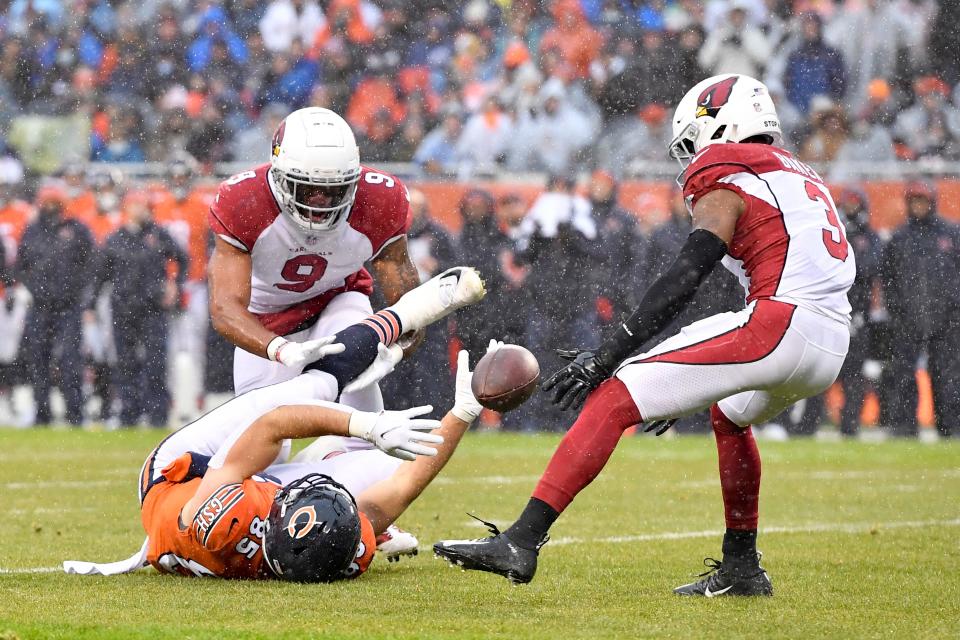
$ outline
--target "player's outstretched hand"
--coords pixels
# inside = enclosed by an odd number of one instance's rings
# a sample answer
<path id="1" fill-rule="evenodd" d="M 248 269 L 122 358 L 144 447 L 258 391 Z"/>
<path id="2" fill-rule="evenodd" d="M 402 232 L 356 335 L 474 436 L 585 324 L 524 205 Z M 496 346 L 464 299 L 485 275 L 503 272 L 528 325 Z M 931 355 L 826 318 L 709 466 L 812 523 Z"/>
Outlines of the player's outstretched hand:
<path id="1" fill-rule="evenodd" d="M 558 350 L 557 352 L 562 358 L 572 361 L 567 366 L 555 373 L 545 381 L 542 388 L 544 392 L 553 392 L 552 402 L 559 406 L 561 410 L 580 409 L 589 393 L 598 386 L 610 376 L 611 370 L 594 352 L 577 350 Z"/>
<path id="2" fill-rule="evenodd" d="M 399 411 L 382 411 L 378 413 L 355 411 L 351 416 L 349 423 L 349 435 L 367 440 L 389 455 L 405 460 L 412 461 L 418 456 L 437 456 L 437 450 L 426 444 L 443 444 L 443 437 L 429 432 L 440 427 L 440 422 L 436 420 L 416 418 L 432 411 L 432 406 L 427 405 Z"/>
<path id="3" fill-rule="evenodd" d="M 378 355 L 366 370 L 345 386 L 342 392 L 347 393 L 358 391 L 378 382 L 392 372 L 403 357 L 404 353 L 403 348 L 397 343 L 387 346 L 380 342 L 378 346 Z"/>
<path id="4" fill-rule="evenodd" d="M 455 403 L 450 412 L 456 417 L 469 425 L 481 414 L 483 408 L 474 396 L 472 389 L 472 381 L 473 373 L 469 367 L 469 353 L 465 350 L 460 350 L 458 354 L 456 376 Z M 500 347 L 504 343 L 491 340 L 488 352 Z"/>
<path id="5" fill-rule="evenodd" d="M 268 354 L 274 360 L 293 369 L 302 370 L 304 366 L 322 359 L 327 356 L 341 353 L 346 349 L 343 344 L 334 342 L 336 336 L 325 337 L 300 343 L 279 338 L 274 339 L 278 341 L 283 340 L 273 351 L 272 355 L 270 354 L 272 343 L 268 348 Z"/>

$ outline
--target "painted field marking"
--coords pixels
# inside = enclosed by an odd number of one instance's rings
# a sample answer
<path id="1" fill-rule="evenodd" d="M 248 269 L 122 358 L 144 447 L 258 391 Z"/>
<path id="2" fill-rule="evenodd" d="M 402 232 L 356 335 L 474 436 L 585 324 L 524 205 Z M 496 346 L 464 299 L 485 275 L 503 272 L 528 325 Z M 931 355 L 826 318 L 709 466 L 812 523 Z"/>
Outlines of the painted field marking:
<path id="1" fill-rule="evenodd" d="M 881 532 L 890 529 L 901 529 L 960 526 L 960 518 L 955 519 L 898 521 L 882 523 L 829 523 L 795 526 L 774 526 L 761 529 L 762 535 L 830 532 L 837 533 L 856 534 L 869 533 L 876 530 Z M 592 538 L 569 537 L 552 540 L 549 544 L 553 546 L 561 546 L 577 544 L 626 544 L 647 541 L 663 541 L 722 536 L 724 531 L 718 530 L 685 531 Z M 0 568 L 0 575 L 18 575 L 62 572 L 62 567 L 35 567 L 31 568 Z M 421 548 L 426 551 L 432 547 L 426 546 Z"/>

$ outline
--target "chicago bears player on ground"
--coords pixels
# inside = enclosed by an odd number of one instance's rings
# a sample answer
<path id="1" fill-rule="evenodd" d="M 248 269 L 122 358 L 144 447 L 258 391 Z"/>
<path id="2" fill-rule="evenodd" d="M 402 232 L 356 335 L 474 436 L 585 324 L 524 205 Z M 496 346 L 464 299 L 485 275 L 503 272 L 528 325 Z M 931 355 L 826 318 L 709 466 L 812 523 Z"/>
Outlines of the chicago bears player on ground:
<path id="1" fill-rule="evenodd" d="M 799 399 L 820 393 L 836 379 L 848 348 L 850 306 L 846 297 L 855 275 L 854 259 L 830 194 L 818 174 L 777 146 L 781 139 L 779 120 L 766 86 L 744 75 L 721 75 L 703 81 L 687 93 L 676 110 L 671 155 L 687 165 L 680 178 L 692 215 L 694 229 L 670 269 L 649 287 L 636 311 L 596 350 L 563 352 L 572 362 L 543 385 L 563 408 L 584 408 L 550 462 L 520 518 L 502 533 L 491 525 L 494 536 L 483 540 L 439 542 L 435 553 L 466 568 L 495 572 L 519 583 L 531 580 L 550 526 L 575 497 L 601 471 L 625 429 L 640 422 L 662 434 L 676 418 L 710 407 L 719 456 L 720 477 L 726 521 L 722 563 L 708 558 L 710 570 L 702 580 L 674 589 L 680 595 L 773 595 L 772 583 L 760 564 L 756 546 L 761 460 L 749 425 L 765 421 Z M 662 330 L 690 299 L 705 276 L 720 262 L 739 277 L 746 292 L 746 309 L 735 313 L 724 313 L 694 323 L 646 353 L 629 357 L 639 346 Z"/>
<path id="2" fill-rule="evenodd" d="M 319 108 L 303 108 L 288 115 L 275 132 L 269 163 L 235 175 L 222 183 L 210 209 L 209 221 L 217 240 L 209 265 L 210 309 L 214 327 L 237 347 L 233 368 L 236 394 L 295 377 L 314 357 L 315 339 L 332 334 L 372 313 L 368 296 L 375 280 L 363 265 L 368 263 L 388 305 L 419 284 L 418 274 L 407 253 L 406 236 L 409 198 L 406 188 L 396 177 L 361 166 L 357 145 L 349 125 L 334 112 Z M 368 411 L 383 408 L 378 388 L 373 385 L 356 397 L 348 395 L 342 402 Z"/>
<path id="3" fill-rule="evenodd" d="M 456 267 L 403 296 L 396 304 L 333 336 L 317 340 L 316 361 L 296 378 L 238 396 L 163 440 L 146 459 L 140 474 L 141 519 L 148 537 L 138 554 L 123 562 L 104 564 L 70 561 L 63 564 L 66 572 L 90 575 L 124 573 L 151 564 L 160 571 L 188 575 L 254 579 L 271 577 L 302 582 L 330 581 L 363 573 L 373 558 L 376 534 L 385 530 L 436 476 L 481 408 L 470 391 L 471 376 L 465 351 L 460 353 L 454 406 L 441 422 L 415 418 L 432 409 L 428 406 L 401 411 L 362 412 L 332 402 L 352 379 L 356 386 L 371 385 L 387 373 L 395 361 L 376 354 L 396 347 L 395 342 L 404 331 L 417 330 L 484 295 L 474 271 Z M 369 442 L 377 449 L 355 449 L 332 455 L 301 456 L 299 461 L 287 462 L 291 439 L 326 435 L 352 436 Z"/>

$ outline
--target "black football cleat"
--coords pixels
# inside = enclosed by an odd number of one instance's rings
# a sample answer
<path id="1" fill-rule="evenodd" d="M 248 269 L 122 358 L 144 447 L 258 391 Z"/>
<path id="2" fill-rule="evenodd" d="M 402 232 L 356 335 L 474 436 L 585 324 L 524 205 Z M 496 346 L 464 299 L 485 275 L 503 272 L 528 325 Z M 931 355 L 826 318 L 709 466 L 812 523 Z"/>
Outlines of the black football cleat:
<path id="1" fill-rule="evenodd" d="M 437 542 L 432 549 L 436 555 L 466 570 L 479 570 L 497 574 L 505 577 L 514 584 L 526 584 L 532 580 L 536 572 L 539 549 L 550 539 L 546 534 L 535 549 L 526 549 L 519 546 L 493 524 L 472 516 L 487 526 L 494 536 L 486 538 L 471 540 L 450 540 Z"/>
<path id="2" fill-rule="evenodd" d="M 700 574 L 701 580 L 675 588 L 673 593 L 684 596 L 701 596 L 709 598 L 724 596 L 773 596 L 773 585 L 767 573 L 759 564 L 761 554 L 757 553 L 755 562 L 748 562 L 734 566 L 729 562 L 725 564 L 712 558 L 704 558 L 704 564 L 709 570 Z"/>

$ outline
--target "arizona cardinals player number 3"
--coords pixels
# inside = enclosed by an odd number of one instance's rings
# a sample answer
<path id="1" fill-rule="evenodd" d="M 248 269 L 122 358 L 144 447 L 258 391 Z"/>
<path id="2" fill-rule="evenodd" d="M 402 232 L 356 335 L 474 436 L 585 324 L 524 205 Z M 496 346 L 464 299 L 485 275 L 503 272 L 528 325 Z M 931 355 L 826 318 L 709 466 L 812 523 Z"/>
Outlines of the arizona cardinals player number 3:
<path id="1" fill-rule="evenodd" d="M 563 439 L 519 519 L 502 533 L 491 525 L 494 536 L 483 540 L 439 542 L 433 549 L 439 555 L 466 568 L 495 572 L 515 582 L 531 581 L 550 526 L 575 497 L 602 470 L 625 429 L 640 422 L 661 434 L 678 418 L 709 407 L 719 455 L 720 478 L 726 521 L 722 562 L 706 559 L 709 570 L 700 580 L 674 589 L 678 595 L 772 595 L 773 588 L 756 548 L 761 460 L 749 425 L 765 421 L 798 400 L 822 392 L 836 379 L 848 349 L 850 306 L 846 297 L 855 275 L 855 262 L 830 194 L 819 175 L 782 148 L 779 119 L 766 86 L 745 75 L 721 75 L 704 80 L 687 93 L 676 108 L 670 154 L 684 166 L 679 181 L 693 218 L 693 230 L 671 268 L 648 289 L 636 311 L 597 350 L 568 352 L 573 362 L 547 380 L 544 387 L 563 408 L 582 408 L 579 417 Z M 743 311 L 719 314 L 688 326 L 644 354 L 630 355 L 669 324 L 718 262 L 737 275 L 747 295 Z"/>

